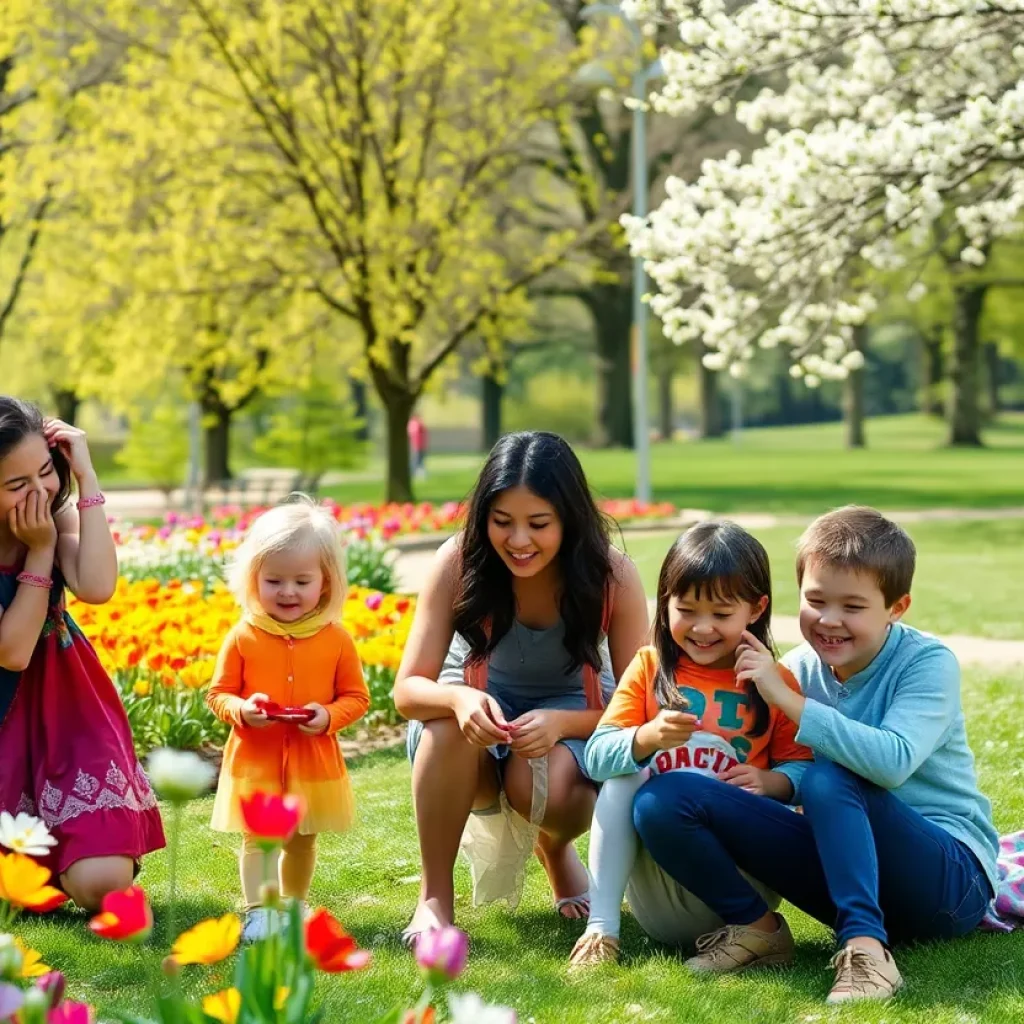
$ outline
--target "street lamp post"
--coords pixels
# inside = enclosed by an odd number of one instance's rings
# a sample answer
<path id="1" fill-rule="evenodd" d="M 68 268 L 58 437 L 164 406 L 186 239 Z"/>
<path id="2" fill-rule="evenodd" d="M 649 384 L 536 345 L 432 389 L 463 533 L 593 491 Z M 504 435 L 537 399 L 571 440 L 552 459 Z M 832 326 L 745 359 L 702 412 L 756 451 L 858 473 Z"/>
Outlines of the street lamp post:
<path id="1" fill-rule="evenodd" d="M 632 320 L 633 392 L 633 428 L 636 465 L 636 499 L 645 502 L 651 501 L 650 440 L 647 385 L 648 381 L 648 306 L 643 300 L 647 285 L 647 277 L 643 259 L 639 256 L 633 256 Z M 646 218 L 649 185 L 646 134 L 646 112 L 649 83 L 665 75 L 660 59 L 646 66 L 639 60 L 632 78 L 633 118 L 631 146 L 633 197 L 633 215 L 638 218 Z M 627 25 L 633 36 L 637 57 L 641 58 L 643 37 L 639 27 L 616 6 L 609 4 L 595 4 L 584 9 L 582 17 L 589 20 L 599 16 L 617 17 Z M 587 74 L 592 82 L 597 77 L 610 84 L 615 80 L 604 69 L 602 75 Z"/>

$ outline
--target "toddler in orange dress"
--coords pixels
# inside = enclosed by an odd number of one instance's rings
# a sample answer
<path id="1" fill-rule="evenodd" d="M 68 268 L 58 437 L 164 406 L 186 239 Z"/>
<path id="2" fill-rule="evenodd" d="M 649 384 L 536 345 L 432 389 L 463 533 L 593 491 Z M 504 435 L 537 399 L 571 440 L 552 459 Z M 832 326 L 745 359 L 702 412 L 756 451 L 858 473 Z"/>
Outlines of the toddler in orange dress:
<path id="1" fill-rule="evenodd" d="M 206 702 L 216 716 L 233 726 L 225 750 L 211 824 L 216 831 L 243 832 L 240 871 L 246 914 L 243 938 L 250 943 L 264 936 L 272 924 L 267 911 L 259 906 L 265 865 L 262 851 L 243 826 L 239 800 L 255 791 L 301 795 L 306 812 L 294 836 L 285 844 L 278 863 L 280 894 L 305 903 L 315 867 L 316 835 L 322 831 L 344 831 L 352 823 L 354 803 L 346 768 L 335 734 L 363 716 L 369 708 L 369 696 L 354 643 L 339 621 L 347 585 L 341 536 L 332 515 L 302 495 L 257 517 L 238 551 L 230 580 L 243 611 L 242 620 L 230 631 L 222 647 Z M 282 721 L 282 709 L 304 708 L 307 721 Z"/>

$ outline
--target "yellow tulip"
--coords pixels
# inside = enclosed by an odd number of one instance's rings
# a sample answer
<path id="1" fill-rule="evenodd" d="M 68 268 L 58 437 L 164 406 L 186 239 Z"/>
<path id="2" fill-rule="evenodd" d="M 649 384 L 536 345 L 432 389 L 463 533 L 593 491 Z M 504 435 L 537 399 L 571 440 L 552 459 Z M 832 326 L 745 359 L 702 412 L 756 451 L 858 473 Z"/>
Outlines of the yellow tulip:
<path id="1" fill-rule="evenodd" d="M 16 907 L 37 910 L 58 905 L 66 898 L 59 890 L 47 884 L 51 876 L 51 872 L 26 855 L 18 853 L 11 853 L 6 855 L 0 855 L 0 898 Z"/>
<path id="2" fill-rule="evenodd" d="M 228 914 L 218 919 L 207 919 L 180 935 L 173 946 L 171 955 L 178 964 L 214 964 L 228 957 L 237 947 L 241 932 L 241 922 L 236 914 Z"/>
<path id="3" fill-rule="evenodd" d="M 223 1024 L 235 1024 L 241 1007 L 241 996 L 237 988 L 230 988 L 203 998 L 202 1007 L 204 1013 Z"/>
<path id="4" fill-rule="evenodd" d="M 133 693 L 138 697 L 144 697 L 149 695 L 150 691 L 150 684 L 148 680 L 139 679 L 133 686 Z"/>
<path id="5" fill-rule="evenodd" d="M 52 968 L 42 962 L 41 953 L 29 947 L 19 937 L 14 937 L 14 945 L 20 950 L 23 959 L 21 973 L 22 978 L 29 979 L 43 976 L 51 972 Z"/>

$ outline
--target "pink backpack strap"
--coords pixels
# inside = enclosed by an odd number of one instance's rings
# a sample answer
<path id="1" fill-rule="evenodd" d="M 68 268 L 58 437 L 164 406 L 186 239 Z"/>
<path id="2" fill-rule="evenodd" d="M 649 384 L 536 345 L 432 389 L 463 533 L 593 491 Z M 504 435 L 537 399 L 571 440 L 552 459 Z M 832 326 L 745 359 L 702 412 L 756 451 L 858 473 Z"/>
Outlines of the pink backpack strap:
<path id="1" fill-rule="evenodd" d="M 464 678 L 467 685 L 475 689 L 482 690 L 486 690 L 488 679 L 488 663 L 487 659 L 481 659 L 476 661 L 466 663 L 464 667 Z"/>
<path id="2" fill-rule="evenodd" d="M 583 677 L 588 709 L 593 710 L 603 710 L 605 706 L 604 696 L 602 691 L 600 673 L 592 666 L 588 664 L 583 667 Z M 602 639 L 608 636 L 611 623 L 614 603 L 614 585 L 610 582 L 606 585 L 601 626 Z"/>

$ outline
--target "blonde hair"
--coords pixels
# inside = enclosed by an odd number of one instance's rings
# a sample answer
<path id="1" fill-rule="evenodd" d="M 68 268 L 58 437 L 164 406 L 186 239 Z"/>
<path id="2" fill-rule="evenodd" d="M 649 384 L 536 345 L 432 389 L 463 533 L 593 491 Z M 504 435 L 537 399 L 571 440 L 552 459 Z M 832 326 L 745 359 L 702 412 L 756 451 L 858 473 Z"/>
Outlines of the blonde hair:
<path id="1" fill-rule="evenodd" d="M 332 621 L 339 617 L 347 593 L 347 582 L 343 541 L 339 527 L 332 514 L 305 494 L 295 493 L 283 503 L 263 513 L 254 520 L 236 554 L 229 571 L 229 586 L 242 608 L 254 613 L 264 613 L 258 598 L 258 580 L 260 569 L 269 556 L 284 552 L 318 552 L 324 580 L 323 590 L 317 611 L 329 614 Z"/>

